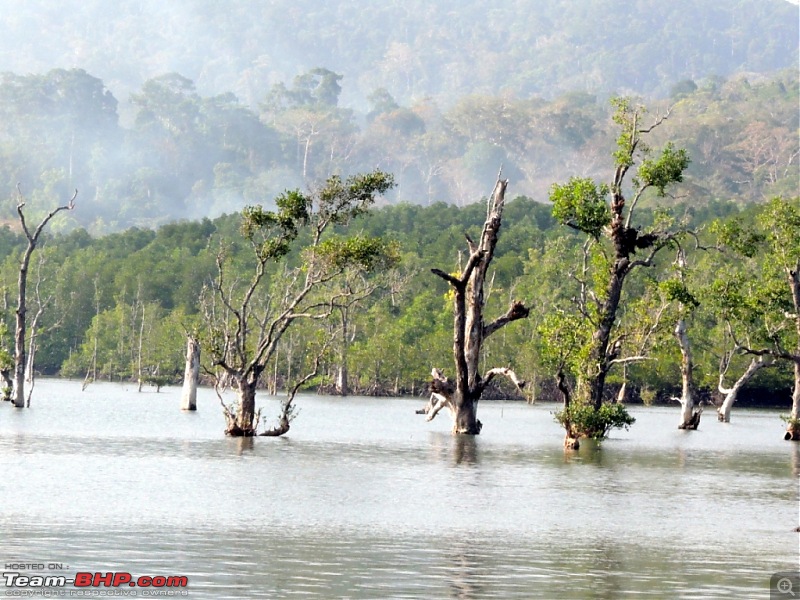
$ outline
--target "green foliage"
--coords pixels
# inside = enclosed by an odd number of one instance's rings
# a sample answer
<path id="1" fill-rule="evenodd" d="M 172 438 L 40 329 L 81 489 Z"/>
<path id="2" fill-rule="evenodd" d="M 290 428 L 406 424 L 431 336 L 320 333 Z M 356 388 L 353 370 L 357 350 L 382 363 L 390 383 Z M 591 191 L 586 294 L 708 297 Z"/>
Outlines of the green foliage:
<path id="1" fill-rule="evenodd" d="M 586 357 L 587 348 L 586 343 L 587 337 L 586 322 L 573 314 L 569 314 L 561 308 L 555 308 L 544 315 L 538 324 L 537 331 L 538 348 L 541 361 L 549 373 L 554 373 L 563 368 L 570 372 L 577 372 L 578 367 Z"/>
<path id="2" fill-rule="evenodd" d="M 659 285 L 667 300 L 672 301 L 676 301 L 689 308 L 697 308 L 700 304 L 699 300 L 690 292 L 685 282 L 677 277 L 662 281 Z"/>
<path id="3" fill-rule="evenodd" d="M 656 159 L 643 159 L 637 171 L 638 178 L 643 185 L 655 188 L 660 196 L 664 196 L 666 187 L 671 184 L 683 181 L 683 173 L 691 162 L 685 149 L 675 149 L 674 144 L 670 142 L 663 148 L 660 156 Z"/>
<path id="4" fill-rule="evenodd" d="M 239 234 L 242 216 L 232 215 L 211 220 L 174 223 L 154 230 L 139 228 L 97 238 L 82 230 L 51 236 L 46 243 L 41 292 L 55 299 L 42 317 L 37 362 L 45 373 L 84 377 L 90 365 L 97 334 L 99 374 L 116 378 L 134 376 L 142 321 L 141 305 L 145 305 L 144 370 L 165 376 L 182 373 L 186 331 L 196 328 L 200 288 L 213 279 L 219 237 L 231 240 L 226 258 L 240 276 L 252 267 L 252 247 Z M 451 360 L 452 316 L 442 297 L 448 287 L 426 276 L 432 263 L 451 273 L 458 270 L 458 255 L 452 250 L 463 245 L 463 231 L 478 234 L 471 226 L 485 216 L 485 203 L 459 207 L 436 202 L 430 206 L 400 204 L 371 211 L 323 236 L 321 250 L 352 268 L 371 267 L 371 272 L 356 274 L 370 282 L 387 272 L 388 263 L 368 261 L 379 248 L 370 239 L 395 240 L 383 250 L 401 253 L 384 295 L 370 300 L 353 317 L 349 367 L 354 389 L 368 393 L 421 392 L 432 366 L 444 366 Z M 558 225 L 547 205 L 526 197 L 509 200 L 495 260 L 496 274 L 491 292 L 487 294 L 487 315 L 504 314 L 510 298 L 520 298 L 533 308 L 529 319 L 490 338 L 484 348 L 486 365 L 514 364 L 521 378 L 543 384 L 562 362 L 570 380 L 582 375 L 592 333 L 572 301 L 580 295 L 582 239 Z M 784 312 L 791 309 L 781 246 L 765 216 L 768 205 L 745 206 L 721 201 L 705 205 L 694 200 L 670 206 L 670 214 L 690 217 L 692 226 L 702 232 L 717 216 L 737 219 L 742 229 L 755 232 L 764 238 L 751 258 L 713 251 L 697 254 L 685 285 L 701 304 L 694 313 L 697 371 L 707 378 L 701 383 L 715 386 L 720 349 L 725 347 L 725 318 L 730 317 L 739 340 L 772 343 L 769 333 L 791 348 L 793 327 L 787 327 Z M 637 353 L 663 297 L 646 277 L 632 276 L 626 297 L 631 301 L 618 316 L 619 333 L 624 335 L 622 357 Z M 655 344 L 651 360 L 628 364 L 629 386 L 649 386 L 661 395 L 676 383 L 680 360 L 670 343 Z M 316 334 L 316 324 L 298 328 L 282 340 L 277 358 L 279 382 L 296 377 L 306 365 L 304 350 Z M 11 304 L 17 273 L 20 236 L 10 229 L 0 236 L 0 287 Z M 602 295 L 610 254 L 602 243 L 592 242 L 587 281 Z M 314 193 L 295 195 L 296 201 L 264 206 L 260 210 L 276 215 L 283 209 L 300 225 L 306 209 L 313 224 L 316 214 L 305 199 Z M 778 365 L 770 376 L 755 383 L 767 392 L 783 398 L 791 374 L 785 365 Z M 773 207 L 782 223 L 780 240 L 791 240 L 793 216 L 798 201 L 784 199 Z M 267 266 L 267 284 L 273 290 L 284 281 L 283 264 Z M 639 214 L 648 227 L 660 222 L 660 211 L 642 204 Z M 307 243 L 309 228 L 300 227 L 292 248 Z M 289 266 L 298 266 L 308 255 L 289 252 Z M 277 217 L 264 220 L 264 228 L 280 232 Z M 334 359 L 323 365 L 324 378 L 332 380 Z M 657 265 L 668 269 L 673 257 L 665 255 Z M 667 337 L 671 314 L 661 320 Z M 537 400 L 554 398 L 539 394 L 547 385 L 537 388 Z M 595 316 L 594 302 L 590 297 L 586 307 Z M 362 241 L 348 247 L 348 240 L 360 237 Z M 254 229 L 254 239 L 261 239 L 262 229 Z M 275 373 L 273 361 L 264 373 Z M 138 293 L 140 310 L 133 315 Z M 621 377 L 617 369 L 608 378 Z"/>
<path id="5" fill-rule="evenodd" d="M 606 200 L 609 188 L 603 184 L 598 186 L 591 178 L 572 177 L 566 184 L 553 184 L 550 191 L 549 199 L 553 204 L 553 216 L 561 223 L 572 227 L 598 238 L 604 227 L 610 223 L 610 213 Z"/>
<path id="6" fill-rule="evenodd" d="M 9 333 L 7 323 L 0 321 L 0 371 L 9 371 L 14 368 L 14 358 L 10 349 L 12 346 L 8 335 Z"/>
<path id="7" fill-rule="evenodd" d="M 767 239 L 776 255 L 780 258 L 782 264 L 787 267 L 795 267 L 794 263 L 800 259 L 800 198 L 794 198 L 792 201 L 777 197 L 769 201 L 759 218 L 759 222 L 766 232 Z"/>
<path id="8" fill-rule="evenodd" d="M 766 239 L 766 234 L 757 231 L 751 227 L 745 226 L 742 219 L 738 217 L 735 217 L 724 221 L 718 220 L 713 221 L 709 228 L 709 232 L 716 236 L 718 245 L 730 248 L 735 252 L 745 257 L 750 258 L 754 257 Z"/>
<path id="9" fill-rule="evenodd" d="M 800 430 L 800 417 L 793 417 L 790 415 L 780 415 L 780 419 L 786 423 L 788 429 L 793 430 Z"/>
<path id="10" fill-rule="evenodd" d="M 566 409 L 554 413 L 555 420 L 569 431 L 574 437 L 587 437 L 600 441 L 606 438 L 613 429 L 628 429 L 635 422 L 635 418 L 631 416 L 623 404 L 604 402 L 597 411 L 589 404 L 572 402 Z"/>
<path id="11" fill-rule="evenodd" d="M 383 194 L 395 186 L 393 175 L 380 170 L 375 170 L 370 172 L 349 177 L 343 181 L 339 175 L 330 176 L 319 193 L 319 213 L 324 218 L 329 218 L 334 224 L 344 224 L 356 217 L 365 213 L 373 203 L 376 195 Z"/>
<path id="12" fill-rule="evenodd" d="M 395 242 L 385 240 L 379 237 L 357 235 L 349 237 L 334 236 L 325 240 L 316 248 L 314 255 L 321 258 L 336 269 L 344 269 L 348 267 L 353 267 L 364 271 L 387 270 L 396 266 L 400 261 L 399 245 Z"/>
<path id="13" fill-rule="evenodd" d="M 309 220 L 312 200 L 298 191 L 287 191 L 276 198 L 277 212 L 264 210 L 263 206 L 248 206 L 243 209 L 241 230 L 244 237 L 253 242 L 258 244 L 257 252 L 261 260 L 266 261 L 283 257 L 289 252 L 291 243 L 297 238 L 299 228 L 307 224 Z M 256 236 L 260 237 L 256 243 Z"/>
<path id="14" fill-rule="evenodd" d="M 620 97 L 613 97 L 610 102 L 614 110 L 612 120 L 619 126 L 620 131 L 616 139 L 617 150 L 613 152 L 616 167 L 627 168 L 634 164 L 634 152 L 638 146 L 639 152 L 647 152 L 647 147 L 641 143 L 639 136 L 639 119 L 646 111 L 645 107 L 632 105 L 630 98 Z"/>

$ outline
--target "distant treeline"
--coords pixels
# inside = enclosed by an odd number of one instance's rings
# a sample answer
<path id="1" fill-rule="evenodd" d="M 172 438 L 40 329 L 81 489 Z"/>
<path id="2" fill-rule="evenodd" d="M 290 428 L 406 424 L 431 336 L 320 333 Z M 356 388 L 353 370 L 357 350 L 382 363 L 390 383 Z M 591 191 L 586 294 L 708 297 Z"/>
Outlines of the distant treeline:
<path id="1" fill-rule="evenodd" d="M 249 204 L 268 204 L 282 190 L 310 185 L 334 173 L 348 175 L 377 167 L 394 174 L 398 185 L 386 201 L 426 205 L 442 202 L 464 206 L 487 194 L 500 164 L 516 192 L 543 202 L 552 183 L 576 174 L 605 179 L 604 167 L 615 135 L 606 98 L 583 92 L 562 93 L 551 97 L 501 92 L 464 95 L 445 105 L 427 97 L 404 104 L 383 87 L 372 90 L 366 111 L 356 112 L 339 101 L 352 82 L 331 70 L 315 67 L 290 81 L 274 84 L 253 109 L 231 93 L 203 97 L 190 79 L 175 72 L 148 80 L 129 98 L 127 119 L 122 123 L 118 100 L 102 80 L 80 69 L 58 69 L 36 75 L 3 74 L 0 83 L 0 196 L 8 199 L 0 217 L 14 220 L 18 192 L 29 201 L 29 210 L 41 210 L 78 190 L 78 209 L 58 225 L 64 232 L 81 226 L 96 236 L 130 227 L 151 228 L 179 219 L 198 219 L 236 212 Z M 688 150 L 692 160 L 683 189 L 694 205 L 720 199 L 747 203 L 775 195 L 794 196 L 798 179 L 798 76 L 795 68 L 767 76 L 755 74 L 673 81 L 669 99 L 653 104 L 652 112 L 673 109 L 656 142 L 670 139 Z"/>
<path id="2" fill-rule="evenodd" d="M 573 90 L 606 96 L 613 94 L 639 94 L 649 98 L 666 98 L 675 82 L 718 75 L 726 78 L 737 72 L 763 73 L 798 65 L 798 6 L 784 0 L 614 0 L 571 2 L 560 0 L 507 0 L 501 3 L 484 0 L 326 0 L 225 0 L 141 0 L 113 3 L 82 0 L 25 0 L 0 13 L 0 71 L 35 74 L 60 65 L 79 65 L 103 79 L 121 99 L 155 76 L 176 71 L 196 81 L 203 94 L 216 95 L 232 90 L 247 106 L 258 106 L 274 83 L 287 81 L 317 65 L 345 75 L 347 106 L 365 110 L 367 97 L 374 89 L 385 88 L 405 106 L 428 96 L 447 109 L 454 100 L 470 94 L 555 98 Z"/>
<path id="3" fill-rule="evenodd" d="M 37 327 L 37 371 L 50 375 L 136 380 L 140 364 L 146 377 L 179 382 L 184 368 L 185 332 L 203 330 L 197 297 L 215 275 L 215 259 L 223 242 L 231 259 L 246 277 L 252 252 L 239 233 L 240 216 L 229 216 L 168 224 L 155 230 L 136 228 L 94 239 L 83 228 L 50 237 L 34 257 L 29 276 L 29 312 L 46 303 L 44 314 Z M 351 310 L 347 350 L 351 391 L 358 394 L 424 393 L 432 366 L 448 369 L 452 363 L 452 304 L 445 283 L 430 273 L 432 267 L 456 273 L 465 232 L 477 236 L 486 213 L 484 202 L 461 208 L 439 202 L 426 207 L 408 204 L 391 205 L 359 218 L 349 229 L 398 241 L 403 261 L 389 277 L 383 272 L 381 292 Z M 531 384 L 527 392 L 538 400 L 554 399 L 553 374 L 540 356 L 542 325 L 548 312 L 577 293 L 574 265 L 578 264 L 583 237 L 555 223 L 548 205 L 520 196 L 508 204 L 488 286 L 488 313 L 503 314 L 510 298 L 523 299 L 532 309 L 530 317 L 504 329 L 486 345 L 486 364 L 509 364 Z M 727 253 L 694 251 L 689 287 L 700 303 L 691 320 L 697 378 L 709 400 L 717 385 L 720 360 L 727 347 L 726 328 L 708 297 L 719 274 L 739 266 L 741 259 Z M 648 360 L 632 364 L 626 373 L 633 399 L 649 402 L 667 399 L 680 385 L 680 355 L 667 322 L 653 346 Z M 715 201 L 703 203 L 692 201 L 642 209 L 645 222 L 671 215 L 695 231 L 708 232 L 724 221 L 744 227 L 754 223 L 765 205 Z M 283 339 L 275 359 L 264 375 L 264 385 L 278 387 L 302 369 L 319 324 L 298 324 Z M 10 330 L 22 237 L 6 226 L 0 230 L 4 315 Z M 658 295 L 657 279 L 667 272 L 671 257 L 660 268 L 637 279 L 630 294 L 649 300 L 629 304 L 623 318 L 632 332 L 651 317 Z M 751 386 L 763 402 L 788 406 L 789 366 L 763 370 Z M 330 390 L 342 356 L 338 350 L 328 355 L 321 375 L 312 384 Z M 276 266 L 268 277 L 279 289 L 282 271 Z M 733 356 L 731 372 L 746 363 L 747 357 Z M 772 259 L 761 251 L 753 260 L 765 265 Z M 621 384 L 622 370 L 615 373 L 611 383 Z M 11 336 L 1 341 L 8 349 Z M 515 395 L 513 389 L 497 392 Z"/>

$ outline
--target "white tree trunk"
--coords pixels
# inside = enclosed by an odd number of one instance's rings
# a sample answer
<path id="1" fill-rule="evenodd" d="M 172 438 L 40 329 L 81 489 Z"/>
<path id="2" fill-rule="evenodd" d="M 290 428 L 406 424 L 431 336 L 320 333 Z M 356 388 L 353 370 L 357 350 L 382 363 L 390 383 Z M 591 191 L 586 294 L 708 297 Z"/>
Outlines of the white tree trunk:
<path id="1" fill-rule="evenodd" d="M 792 409 L 790 415 L 790 421 L 785 435 L 785 439 L 791 441 L 800 441 L 800 361 L 794 361 L 794 384 L 792 400 Z"/>
<path id="2" fill-rule="evenodd" d="M 681 368 L 682 382 L 682 393 L 679 399 L 681 406 L 681 420 L 678 429 L 696 430 L 699 424 L 702 408 L 697 408 L 694 393 L 693 370 L 693 365 L 690 342 L 688 336 L 685 319 L 680 318 L 673 333 L 678 341 L 682 356 Z"/>
<path id="3" fill-rule="evenodd" d="M 196 399 L 199 376 L 200 356 L 200 344 L 192 337 L 187 335 L 187 345 L 186 362 L 182 398 L 181 409 L 192 411 L 196 410 Z"/>
<path id="4" fill-rule="evenodd" d="M 723 402 L 717 410 L 719 422 L 730 423 L 730 418 L 731 408 L 738 398 L 738 394 L 744 386 L 756 373 L 760 369 L 772 364 L 772 359 L 769 357 L 762 356 L 757 358 L 753 358 L 745 371 L 734 384 L 731 388 L 724 387 L 724 373 L 720 373 L 720 379 L 718 387 L 719 392 L 725 395 Z"/>

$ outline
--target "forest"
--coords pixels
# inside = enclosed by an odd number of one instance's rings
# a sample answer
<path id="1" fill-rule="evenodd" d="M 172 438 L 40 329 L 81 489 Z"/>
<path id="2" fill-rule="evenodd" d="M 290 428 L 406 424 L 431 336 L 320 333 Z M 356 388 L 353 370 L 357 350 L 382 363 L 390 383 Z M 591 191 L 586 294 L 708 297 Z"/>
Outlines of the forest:
<path id="1" fill-rule="evenodd" d="M 555 2 L 544 2 L 535 16 L 526 2 L 492 10 L 477 1 L 464 10 L 385 3 L 368 12 L 356 1 L 324 7 L 233 2 L 212 28 L 187 15 L 193 7 L 217 12 L 213 2 L 177 2 L 162 10 L 145 2 L 126 4 L 117 16 L 102 14 L 102 3 L 84 3 L 51 22 L 51 31 L 83 31 L 91 20 L 98 48 L 85 47 L 68 62 L 86 65 L 21 73 L 19 48 L 9 54 L 0 81 L 0 241 L 3 323 L 0 365 L 8 373 L 19 337 L 19 280 L 26 271 L 28 316 L 26 375 L 134 381 L 158 387 L 183 380 L 187 337 L 199 344 L 202 379 L 251 389 L 313 389 L 336 394 L 428 395 L 431 389 L 451 390 L 443 373 L 451 368 L 460 307 L 486 325 L 467 378 L 478 396 L 564 401 L 560 422 L 577 436 L 603 437 L 603 430 L 578 430 L 570 396 L 591 396 L 595 412 L 606 402 L 675 402 L 683 408 L 682 426 L 690 426 L 704 404 L 720 404 L 719 419 L 729 420 L 731 404 L 791 406 L 800 334 L 795 293 L 800 168 L 796 8 L 785 2 L 693 3 L 691 12 L 675 4 L 636 3 L 620 35 L 612 35 L 614 0 L 579 18 Z M 235 47 L 225 65 L 196 56 L 203 41 L 210 47 Z M 4 18 L 22 36 L 38 3 Z M 395 19 L 384 54 L 369 23 Z M 253 432 L 254 408 L 245 421 L 229 412 L 228 431 Z M 42 44 L 25 65 L 53 65 L 51 45 Z M 161 10 L 163 19 L 149 39 L 137 32 Z M 303 62 L 276 51 L 302 42 Z M 499 36 L 492 28 L 508 20 L 526 24 Z M 33 253 L 31 232 L 36 223 L 47 223 Z M 510 382 L 493 377 L 500 366 L 514 368 Z M 276 13 L 297 24 L 275 32 Z M 117 47 L 127 27 L 131 53 Z M 172 57 L 184 41 L 188 50 L 182 62 Z M 675 24 L 653 29 L 648 18 Z M 491 386 L 476 373 L 489 368 Z M 578 47 L 584 60 L 566 59 Z"/>

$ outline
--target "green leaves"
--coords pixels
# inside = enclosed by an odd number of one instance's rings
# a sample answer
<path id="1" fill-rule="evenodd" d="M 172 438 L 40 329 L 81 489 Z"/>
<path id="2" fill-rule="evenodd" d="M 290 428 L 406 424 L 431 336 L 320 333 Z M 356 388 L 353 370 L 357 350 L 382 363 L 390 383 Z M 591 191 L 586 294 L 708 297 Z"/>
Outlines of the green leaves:
<path id="1" fill-rule="evenodd" d="M 306 195 L 297 190 L 284 192 L 275 199 L 278 211 L 269 211 L 258 205 L 247 207 L 242 211 L 241 234 L 253 243 L 259 258 L 263 262 L 279 259 L 288 254 L 301 228 L 314 223 L 319 235 L 331 224 L 345 224 L 358 215 L 364 214 L 373 203 L 376 195 L 384 193 L 394 186 L 393 175 L 379 170 L 368 173 L 352 176 L 343 181 L 337 174 L 327 179 L 323 187 L 313 196 Z M 328 249 L 332 256 L 337 255 L 333 248 Z M 362 254 L 358 262 L 367 255 Z"/>
<path id="2" fill-rule="evenodd" d="M 555 184 L 551 187 L 549 199 L 553 204 L 553 215 L 559 222 L 598 238 L 604 227 L 610 223 L 611 216 L 605 197 L 608 193 L 608 188 L 605 184 L 599 186 L 589 178 L 573 177 L 565 184 Z"/>
<path id="3" fill-rule="evenodd" d="M 666 187 L 670 184 L 683 181 L 683 173 L 691 162 L 685 149 L 676 149 L 670 141 L 662 150 L 661 155 L 655 159 L 643 159 L 638 169 L 638 177 L 642 185 L 656 188 L 660 197 L 664 196 Z"/>
<path id="4" fill-rule="evenodd" d="M 617 138 L 617 149 L 613 154 L 616 166 L 624 168 L 632 166 L 634 161 L 634 152 L 639 142 L 637 129 L 639 116 L 646 111 L 642 106 L 632 106 L 629 98 L 616 97 L 610 100 L 615 112 L 612 118 L 615 123 L 620 126 L 621 131 Z M 644 146 L 640 145 L 640 150 L 647 150 Z"/>
<path id="5" fill-rule="evenodd" d="M 767 240 L 775 253 L 779 256 L 783 265 L 789 268 L 795 268 L 796 261 L 800 261 L 800 199 L 788 200 L 779 197 L 771 199 L 766 209 L 759 217 L 759 222 L 767 233 Z"/>
<path id="6" fill-rule="evenodd" d="M 379 237 L 358 235 L 350 237 L 331 237 L 321 243 L 315 251 L 315 255 L 320 257 L 332 267 L 338 269 L 353 267 L 365 271 L 369 271 L 389 269 L 397 265 L 400 259 L 399 245 L 395 242 L 386 241 Z"/>
<path id="7" fill-rule="evenodd" d="M 606 402 L 602 404 L 598 410 L 594 410 L 592 406 L 584 403 L 571 403 L 568 408 L 557 411 L 554 415 L 555 420 L 563 426 L 569 426 L 571 433 L 578 437 L 587 437 L 600 441 L 606 438 L 611 429 L 628 429 L 635 422 L 635 418 L 630 415 L 623 404 Z"/>
<path id="8" fill-rule="evenodd" d="M 337 224 L 342 224 L 364 213 L 374 202 L 375 196 L 384 193 L 393 188 L 395 184 L 393 175 L 380 170 L 376 170 L 369 173 L 352 176 L 343 181 L 340 176 L 334 175 L 327 180 L 324 186 L 319 192 L 319 211 L 322 216 Z"/>
<path id="9" fill-rule="evenodd" d="M 744 225 L 741 217 L 735 217 L 727 221 L 723 221 L 717 220 L 712 223 L 709 229 L 710 233 L 716 236 L 718 245 L 730 248 L 735 252 L 745 257 L 750 258 L 754 257 L 758 252 L 760 247 L 767 238 L 764 234 Z"/>
<path id="10" fill-rule="evenodd" d="M 701 305 L 699 301 L 689 290 L 685 283 L 676 277 L 661 282 L 659 286 L 669 301 L 677 301 L 688 308 L 695 308 Z"/>
<path id="11" fill-rule="evenodd" d="M 245 207 L 242 212 L 241 234 L 256 245 L 259 257 L 262 261 L 273 260 L 284 256 L 289 252 L 291 243 L 297 237 L 299 227 L 306 225 L 310 218 L 312 200 L 298 191 L 286 191 L 275 200 L 279 210 L 276 212 L 264 210 L 260 205 Z M 256 242 L 256 235 L 261 235 L 261 240 Z"/>

